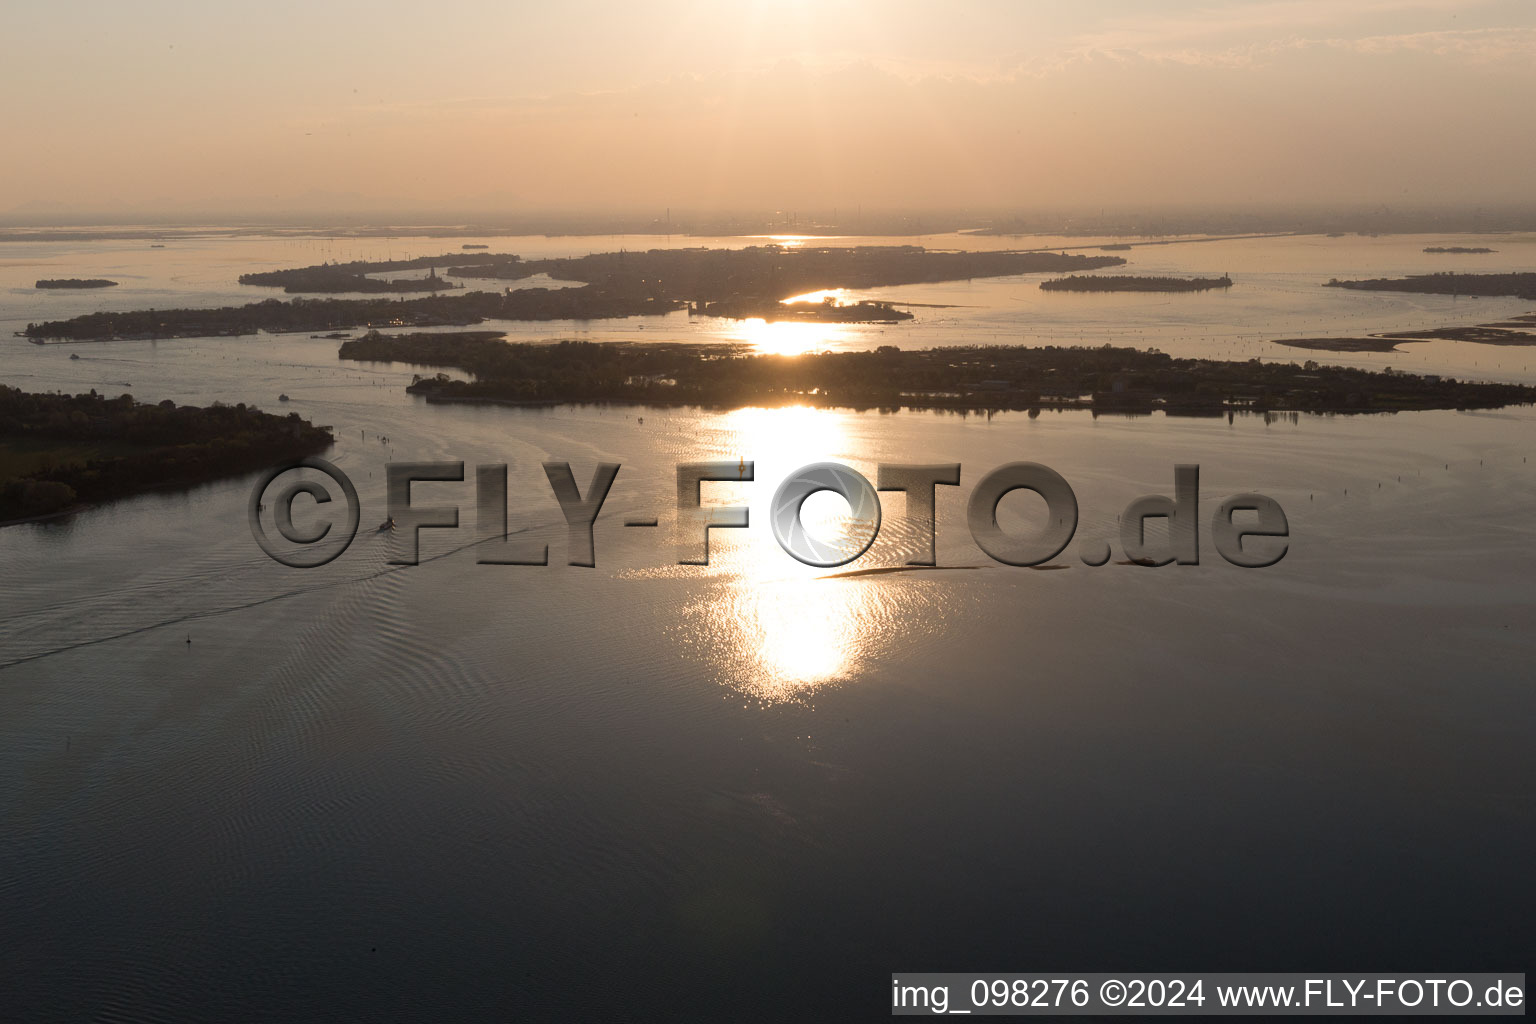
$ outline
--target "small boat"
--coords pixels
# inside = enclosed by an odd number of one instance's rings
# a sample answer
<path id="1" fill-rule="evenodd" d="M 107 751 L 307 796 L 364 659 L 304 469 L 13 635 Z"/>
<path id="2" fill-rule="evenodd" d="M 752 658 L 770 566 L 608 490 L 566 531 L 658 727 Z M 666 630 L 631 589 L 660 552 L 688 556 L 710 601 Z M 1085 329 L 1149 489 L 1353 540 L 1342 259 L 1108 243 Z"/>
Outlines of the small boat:
<path id="1" fill-rule="evenodd" d="M 76 360 L 80 359 L 79 353 L 71 353 L 69 358 L 72 360 Z"/>
<path id="2" fill-rule="evenodd" d="M 383 532 L 392 531 L 395 527 L 395 521 L 393 517 L 389 517 L 377 528 L 376 532 Z"/>
<path id="3" fill-rule="evenodd" d="M 278 400 L 281 402 L 287 402 L 291 399 L 285 393 L 284 394 L 280 394 Z"/>

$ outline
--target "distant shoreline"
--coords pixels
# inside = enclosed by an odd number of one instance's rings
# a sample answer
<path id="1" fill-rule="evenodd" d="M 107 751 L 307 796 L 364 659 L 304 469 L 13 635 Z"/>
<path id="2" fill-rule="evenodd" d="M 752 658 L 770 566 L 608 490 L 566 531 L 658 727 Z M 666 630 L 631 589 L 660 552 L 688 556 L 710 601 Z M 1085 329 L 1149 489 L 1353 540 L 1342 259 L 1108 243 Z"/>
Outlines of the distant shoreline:
<path id="1" fill-rule="evenodd" d="M 0 220 L 0 242 L 146 241 L 157 244 L 191 239 L 263 237 L 340 239 L 397 238 L 583 238 L 625 235 L 651 237 L 754 239 L 785 235 L 825 241 L 852 237 L 891 238 L 953 234 L 986 237 L 1115 239 L 1115 244 L 1154 245 L 1285 237 L 1370 237 L 1416 235 L 1438 236 L 1469 235 L 1484 237 L 1536 230 L 1536 208 L 1508 210 L 1494 227 L 1486 226 L 1487 217 L 1469 210 L 1429 216 L 1410 214 L 1390 219 L 1339 212 L 1306 218 L 1274 215 L 1250 218 L 1257 226 L 1237 231 L 1221 217 L 1180 213 L 1148 223 L 1142 217 L 1130 222 L 1109 217 L 1035 218 L 1003 224 L 989 215 L 877 216 L 796 226 L 747 217 L 729 218 L 702 215 L 668 225 L 649 218 L 566 219 L 426 218 L 401 222 L 378 210 L 367 218 L 346 223 L 316 219 L 264 217 L 224 217 L 198 221 L 171 218 L 161 222 L 113 223 L 109 216 L 85 224 L 48 223 L 16 217 Z"/>
<path id="2" fill-rule="evenodd" d="M 1383 291 L 1477 297 L 1511 297 L 1536 300 L 1536 272 L 1483 273 L 1461 274 L 1448 271 L 1399 278 L 1383 278 L 1359 280 L 1332 279 L 1323 286 L 1352 290 Z"/>
<path id="3" fill-rule="evenodd" d="M 579 257 L 524 260 L 514 254 L 449 254 L 414 259 L 336 263 L 243 275 L 240 283 L 279 286 L 296 293 L 391 289 L 400 282 L 382 282 L 367 275 L 404 269 L 431 268 L 433 289 L 449 286 L 435 272 L 444 266 L 444 276 L 490 282 L 482 287 L 502 289 L 500 282 L 524 280 L 542 274 L 581 285 L 561 288 L 522 287 L 491 291 L 463 289 L 421 298 L 274 298 L 238 306 L 88 313 L 64 320 L 27 324 L 21 335 L 32 340 L 238 336 L 264 331 L 322 333 L 368 327 L 407 328 L 472 325 L 488 320 L 594 320 L 663 315 L 686 309 L 695 314 L 820 322 L 896 322 L 913 316 L 886 303 L 789 303 L 796 296 L 827 289 L 888 287 L 1042 273 L 1062 273 L 1123 265 L 1122 257 L 1045 252 L 929 250 L 919 246 L 786 247 L 774 244 L 727 249 L 660 249 L 595 253 Z"/>
<path id="4" fill-rule="evenodd" d="M 51 289 L 95 289 L 113 287 L 117 286 L 118 282 L 105 279 L 85 279 L 72 278 L 68 279 L 40 279 L 35 282 L 34 288 L 46 290 Z"/>

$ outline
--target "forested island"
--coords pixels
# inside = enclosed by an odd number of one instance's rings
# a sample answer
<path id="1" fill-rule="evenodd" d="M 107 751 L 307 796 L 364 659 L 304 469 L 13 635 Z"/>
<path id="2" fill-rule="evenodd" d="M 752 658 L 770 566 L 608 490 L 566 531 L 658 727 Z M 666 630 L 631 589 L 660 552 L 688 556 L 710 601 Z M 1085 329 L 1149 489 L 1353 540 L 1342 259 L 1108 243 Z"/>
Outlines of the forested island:
<path id="1" fill-rule="evenodd" d="M 35 394 L 0 385 L 0 521 L 45 516 L 88 504 L 121 498 L 164 487 L 188 486 L 263 469 L 280 462 L 322 452 L 333 443 L 329 428 L 315 426 L 296 415 L 275 416 L 245 405 L 179 406 L 168 400 L 155 405 L 136 402 L 129 394 L 110 399 L 93 391 L 82 395 Z"/>
<path id="2" fill-rule="evenodd" d="M 961 410 L 989 410 L 1082 407 L 1101 411 L 1217 415 L 1236 410 L 1344 413 L 1431 409 L 1489 408 L 1536 402 L 1536 388 L 1304 364 L 1176 359 L 1160 352 L 1110 347 L 963 347 L 904 351 L 888 345 L 873 351 L 811 354 L 796 356 L 756 355 L 743 347 L 708 343 L 633 344 L 566 341 L 552 344 L 508 344 L 489 331 L 457 334 L 370 335 L 343 343 L 339 358 L 399 362 L 465 371 L 473 380 L 453 380 L 442 374 L 418 377 L 407 390 L 430 400 L 530 404 L 602 402 L 724 408 L 746 405 L 806 404 L 859 409 L 931 408 Z"/>
<path id="3" fill-rule="evenodd" d="M 379 279 L 350 271 L 337 264 L 325 264 L 301 269 L 252 273 L 239 276 L 239 284 L 282 288 L 288 294 L 303 293 L 388 292 L 393 293 L 434 292 L 462 288 L 462 285 L 438 277 L 434 266 L 426 278 Z"/>
<path id="4" fill-rule="evenodd" d="M 532 288 L 506 292 L 473 292 L 408 299 L 272 299 L 236 307 L 91 313 L 62 321 L 29 324 L 20 334 L 40 344 L 48 340 L 95 341 L 253 335 L 260 329 L 272 333 L 321 333 L 363 327 L 469 326 L 490 319 L 527 320 L 584 320 L 660 314 L 683 308 L 684 303 L 614 297 L 590 287 L 565 289 Z"/>
<path id="5" fill-rule="evenodd" d="M 88 314 L 63 321 L 28 324 L 22 334 L 30 339 L 98 340 L 253 334 L 256 330 L 323 332 L 362 327 L 472 325 L 487 320 L 582 320 L 657 315 L 688 308 L 708 314 L 843 322 L 862 319 L 886 323 L 911 317 L 884 304 L 868 303 L 848 307 L 818 302 L 781 307 L 782 300 L 826 288 L 859 288 L 1086 269 L 1123 264 L 1123 258 L 1051 253 L 930 251 L 917 246 L 789 248 L 774 245 L 731 250 L 693 249 L 596 254 L 578 258 L 526 261 L 507 255 L 422 257 L 414 260 L 333 264 L 246 276 L 297 291 L 335 287 L 350 291 L 369 274 L 469 260 L 448 267 L 446 274 L 492 280 L 519 280 L 540 274 L 581 285 L 567 288 L 528 288 L 404 299 L 272 299 L 237 307 Z"/>
<path id="6" fill-rule="evenodd" d="M 1536 273 L 1457 274 L 1451 271 L 1424 275 L 1412 275 L 1406 278 L 1357 280 L 1351 281 L 1332 279 L 1324 286 L 1361 290 L 1365 290 L 1494 297 L 1499 296 L 1511 296 L 1526 299 L 1536 299 Z"/>
<path id="7" fill-rule="evenodd" d="M 1486 247 L 1436 246 L 1434 247 L 1426 247 L 1422 251 L 1428 254 L 1490 254 L 1497 251 Z"/>
<path id="8" fill-rule="evenodd" d="M 38 289 L 93 289 L 117 286 L 118 282 L 105 279 L 41 279 L 36 281 L 34 287 Z"/>
<path id="9" fill-rule="evenodd" d="M 457 253 L 398 260 L 338 262 L 240 275 L 239 283 L 250 286 L 281 287 L 287 294 L 332 294 L 350 292 L 412 291 L 408 286 L 434 282 L 429 288 L 418 287 L 413 290 L 443 290 L 450 287 L 459 287 L 438 276 L 437 271 L 468 261 L 470 265 L 498 265 L 518 262 L 521 258 L 514 254 Z M 424 269 L 429 269 L 429 277 L 383 280 L 368 275 Z"/>
<path id="10" fill-rule="evenodd" d="M 1067 277 L 1040 282 L 1041 290 L 1095 292 L 1188 292 L 1230 288 L 1233 282 L 1229 276 L 1224 275 L 1219 278 L 1183 278 L 1164 276 L 1120 276 L 1072 275 Z"/>

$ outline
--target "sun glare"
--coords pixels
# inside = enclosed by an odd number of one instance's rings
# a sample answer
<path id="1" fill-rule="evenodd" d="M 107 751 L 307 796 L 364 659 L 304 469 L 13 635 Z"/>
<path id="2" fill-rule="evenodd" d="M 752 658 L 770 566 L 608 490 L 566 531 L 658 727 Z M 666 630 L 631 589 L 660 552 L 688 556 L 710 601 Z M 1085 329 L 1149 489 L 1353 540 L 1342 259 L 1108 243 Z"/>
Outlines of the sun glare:
<path id="1" fill-rule="evenodd" d="M 848 305 L 854 302 L 849 289 L 843 288 L 827 288 L 790 297 L 782 301 L 789 303 L 822 303 L 829 298 L 837 305 Z"/>
<path id="2" fill-rule="evenodd" d="M 796 355 L 843 347 L 850 335 L 844 325 L 799 321 L 780 321 L 768 322 L 761 318 L 751 318 L 737 322 L 735 339 L 750 344 L 755 354 Z"/>
<path id="3" fill-rule="evenodd" d="M 766 532 L 729 537 L 737 531 L 720 531 L 711 543 L 711 559 L 722 577 L 723 592 L 688 609 L 700 633 L 720 655 L 733 685 L 757 699 L 770 702 L 802 698 L 819 687 L 851 676 L 889 615 L 890 589 L 875 581 L 822 579 L 837 571 L 801 564 L 780 549 Z M 723 449 L 753 459 L 758 487 L 753 489 L 749 515 L 753 524 L 768 522 L 774 486 L 797 468 L 819 461 L 848 461 L 844 413 L 807 407 L 742 408 L 719 416 L 705 428 L 718 436 Z M 802 520 L 811 532 L 831 538 L 848 528 L 848 507 L 838 496 L 817 494 L 804 504 Z"/>

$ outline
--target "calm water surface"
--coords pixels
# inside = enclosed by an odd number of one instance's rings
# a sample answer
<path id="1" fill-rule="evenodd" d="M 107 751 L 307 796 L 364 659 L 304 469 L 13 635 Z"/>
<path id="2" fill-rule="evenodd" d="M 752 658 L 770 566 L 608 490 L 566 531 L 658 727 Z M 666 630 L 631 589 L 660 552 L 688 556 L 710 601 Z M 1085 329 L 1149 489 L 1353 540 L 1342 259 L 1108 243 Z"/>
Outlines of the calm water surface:
<path id="1" fill-rule="evenodd" d="M 250 478 L 117 503 L 64 521 L 0 530 L 0 879 L 7 1016 L 128 1019 L 620 1015 L 723 1019 L 883 1016 L 891 970 L 1175 969 L 1522 970 L 1533 943 L 1532 659 L 1536 652 L 1536 411 L 1219 419 L 871 414 L 813 410 L 512 409 L 424 405 L 403 393 L 411 367 L 338 363 L 334 343 L 289 336 L 39 347 L 6 338 L 4 383 L 31 389 L 126 389 L 142 400 L 257 402 L 336 427 L 335 461 L 359 486 L 364 530 L 347 553 L 318 571 L 287 570 L 259 553 L 244 518 Z M 987 469 L 1021 458 L 1052 465 L 1077 489 L 1081 540 L 1117 537 L 1116 514 L 1136 495 L 1171 491 L 1174 463 L 1200 463 L 1204 518 L 1226 494 L 1258 489 L 1285 506 L 1293 537 L 1286 560 L 1265 571 L 1232 568 L 1206 542 L 1200 567 L 1085 567 L 1073 542 L 1048 572 L 991 565 L 964 531 L 964 500 Z M 939 571 L 829 579 L 780 552 L 766 528 L 768 497 L 790 469 L 825 458 L 873 475 L 877 462 L 962 462 L 962 486 L 939 493 Z M 1361 317 L 1488 318 L 1499 302 L 1312 292 L 1319 247 L 1350 245 L 1333 277 L 1363 250 L 1393 246 L 1369 277 L 1416 268 L 1421 240 L 1284 239 L 1134 250 L 1135 270 L 1266 272 L 1261 297 L 1205 296 L 1163 321 L 1136 305 L 1126 322 L 1203 350 L 1222 345 L 1221 323 L 1269 337 L 1251 302 L 1303 320 L 1349 298 Z M 384 464 L 393 459 L 508 463 L 512 525 L 550 544 L 550 567 L 476 565 L 473 483 L 418 485 L 418 501 L 461 505 L 461 530 L 424 532 L 420 566 L 389 566 L 389 540 L 367 532 L 384 514 Z M 233 302 L 243 267 L 295 264 L 295 241 L 250 240 L 130 253 L 111 244 L 5 250 L 6 317 L 26 322 L 45 301 L 16 280 L 114 272 L 162 258 L 188 268 L 186 288 L 148 269 L 146 288 Z M 993 317 L 1019 340 L 1044 326 L 1119 322 L 1118 296 L 1065 311 L 1028 279 L 923 288 L 939 302 L 981 292 L 982 311 L 925 317 L 902 340 L 961 344 Z M 753 458 L 754 484 L 707 484 L 709 500 L 751 505 L 752 529 L 715 532 L 709 568 L 672 565 L 672 469 L 679 460 Z M 565 528 L 539 466 L 568 459 L 583 487 L 598 460 L 624 464 L 596 528 L 596 569 L 565 566 Z M 916 544 L 897 495 L 885 495 L 885 529 L 855 568 L 900 564 Z M 445 251 L 444 242 L 366 240 L 348 257 Z M 1445 343 L 1444 365 L 1523 355 Z M 587 328 L 597 338 L 639 330 L 632 321 Z M 623 529 L 630 515 L 657 515 L 658 530 Z"/>

